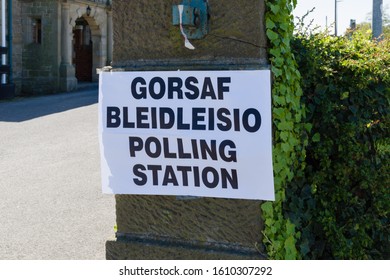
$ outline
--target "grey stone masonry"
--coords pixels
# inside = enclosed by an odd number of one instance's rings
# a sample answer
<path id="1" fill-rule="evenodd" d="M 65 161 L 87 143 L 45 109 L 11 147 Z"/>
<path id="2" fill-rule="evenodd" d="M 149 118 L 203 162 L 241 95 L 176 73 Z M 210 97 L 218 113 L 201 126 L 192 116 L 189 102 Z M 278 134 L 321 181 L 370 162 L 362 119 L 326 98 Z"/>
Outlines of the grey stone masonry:
<path id="1" fill-rule="evenodd" d="M 172 5 L 182 3 L 178 0 L 155 0 L 135 1 L 115 0 L 112 6 L 114 33 L 113 67 L 130 71 L 139 70 L 155 71 L 172 70 L 222 70 L 259 69 L 269 67 L 267 60 L 267 44 L 264 19 L 265 11 L 265 0 L 209 0 L 210 16 L 210 31 L 203 39 L 190 41 L 196 48 L 192 50 L 185 47 L 179 27 L 172 24 Z M 117 238 L 106 242 L 107 259 L 261 259 L 265 257 L 262 251 L 262 237 L 261 233 L 263 226 L 259 201 L 212 198 L 201 198 L 185 200 L 170 196 L 116 195 Z"/>

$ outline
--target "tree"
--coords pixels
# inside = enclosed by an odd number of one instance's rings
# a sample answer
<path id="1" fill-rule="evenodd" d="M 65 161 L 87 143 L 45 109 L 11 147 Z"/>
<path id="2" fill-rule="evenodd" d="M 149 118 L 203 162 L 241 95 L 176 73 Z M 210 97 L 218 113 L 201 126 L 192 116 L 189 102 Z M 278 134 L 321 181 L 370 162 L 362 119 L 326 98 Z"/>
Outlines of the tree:
<path id="1" fill-rule="evenodd" d="M 383 37 L 386 38 L 390 38 L 390 17 L 389 8 L 387 5 L 384 9 L 383 14 Z M 367 33 L 372 32 L 372 12 L 371 12 L 367 14 L 366 21 L 359 24 L 357 24 L 356 28 L 357 30 L 361 30 L 363 33 Z M 346 31 L 349 32 L 351 31 Z"/>

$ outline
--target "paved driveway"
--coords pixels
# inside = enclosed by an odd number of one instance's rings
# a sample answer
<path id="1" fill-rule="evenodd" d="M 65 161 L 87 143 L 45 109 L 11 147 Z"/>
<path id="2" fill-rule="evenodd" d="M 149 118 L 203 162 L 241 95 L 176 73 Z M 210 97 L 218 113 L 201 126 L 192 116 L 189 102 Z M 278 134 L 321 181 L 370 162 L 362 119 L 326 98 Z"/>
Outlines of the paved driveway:
<path id="1" fill-rule="evenodd" d="M 115 216 L 114 197 L 101 194 L 99 151 L 97 128 L 97 89 L 71 93 L 6 101 L 0 101 L 0 260 L 11 259 L 81 259 L 105 259 L 105 241 L 114 235 Z"/>

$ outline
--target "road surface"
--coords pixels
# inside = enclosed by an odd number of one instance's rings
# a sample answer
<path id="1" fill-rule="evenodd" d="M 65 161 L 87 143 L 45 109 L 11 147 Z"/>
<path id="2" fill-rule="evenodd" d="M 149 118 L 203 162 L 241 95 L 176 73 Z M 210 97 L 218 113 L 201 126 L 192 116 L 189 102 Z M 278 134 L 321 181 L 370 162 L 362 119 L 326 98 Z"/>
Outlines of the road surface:
<path id="1" fill-rule="evenodd" d="M 115 201 L 113 195 L 103 195 L 101 191 L 100 178 L 100 164 L 97 125 L 97 88 L 75 92 L 46 96 L 26 98 L 0 102 L 0 260 L 51 260 L 92 260 L 105 259 L 105 241 L 114 236 L 115 214 Z"/>

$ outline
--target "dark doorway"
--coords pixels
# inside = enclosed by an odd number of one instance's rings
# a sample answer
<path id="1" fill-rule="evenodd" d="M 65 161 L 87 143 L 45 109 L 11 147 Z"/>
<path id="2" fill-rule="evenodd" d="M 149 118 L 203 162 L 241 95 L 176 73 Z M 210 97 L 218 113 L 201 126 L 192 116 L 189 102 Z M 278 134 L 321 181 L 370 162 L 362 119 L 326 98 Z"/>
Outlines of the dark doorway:
<path id="1" fill-rule="evenodd" d="M 92 80 L 93 48 L 91 37 L 91 31 L 87 21 L 82 18 L 76 19 L 76 25 L 73 32 L 74 38 L 74 52 L 73 63 L 75 66 L 76 73 L 76 77 L 79 82 L 91 82 Z"/>

